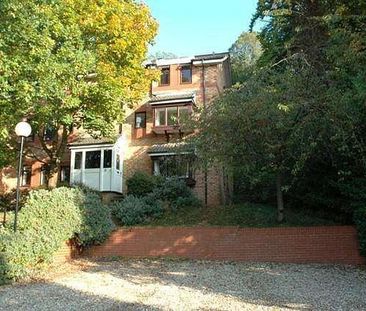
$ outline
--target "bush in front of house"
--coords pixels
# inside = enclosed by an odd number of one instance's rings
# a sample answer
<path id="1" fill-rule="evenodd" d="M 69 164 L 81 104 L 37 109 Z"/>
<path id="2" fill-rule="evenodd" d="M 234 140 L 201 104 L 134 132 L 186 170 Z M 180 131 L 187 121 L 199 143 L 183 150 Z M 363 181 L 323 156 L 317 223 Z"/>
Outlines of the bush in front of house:
<path id="1" fill-rule="evenodd" d="M 163 211 L 163 207 L 161 202 L 150 196 L 144 197 L 139 197 L 131 195 L 127 195 L 122 201 L 117 201 L 111 204 L 111 210 L 113 215 L 122 225 L 126 226 L 130 226 L 145 223 L 152 219 L 157 218 L 162 215 Z"/>
<path id="2" fill-rule="evenodd" d="M 81 214 L 81 227 L 77 234 L 77 240 L 83 247 L 91 245 L 100 244 L 106 240 L 110 234 L 115 228 L 115 226 L 112 220 L 110 209 L 104 204 L 102 202 L 99 192 L 93 190 L 85 187 L 76 189 L 82 194 L 79 194 L 80 201 L 78 203 Z"/>
<path id="3" fill-rule="evenodd" d="M 358 233 L 359 240 L 360 246 L 360 251 L 361 255 L 366 256 L 366 206 L 364 205 L 357 208 L 354 213 L 354 221 L 356 225 Z"/>
<path id="4" fill-rule="evenodd" d="M 102 205 L 99 194 L 85 189 L 75 188 L 58 188 L 51 190 L 37 190 L 30 193 L 18 217 L 18 229 L 15 234 L 12 230 L 14 216 L 11 214 L 5 227 L 0 229 L 0 283 L 24 277 L 32 273 L 32 270 L 40 268 L 52 260 L 53 256 L 67 240 L 76 236 L 81 245 L 89 245 L 93 243 L 101 243 L 109 234 L 113 227 L 109 210 L 106 206 Z"/>
<path id="5" fill-rule="evenodd" d="M 143 172 L 136 172 L 133 176 L 128 179 L 127 180 L 127 184 L 128 194 L 131 195 L 139 197 L 144 196 L 152 192 L 156 188 L 159 183 L 160 178 L 155 176 L 153 176 Z"/>
<path id="6" fill-rule="evenodd" d="M 185 181 L 177 177 L 171 177 L 163 181 L 159 186 L 154 189 L 153 195 L 157 198 L 163 201 L 167 202 L 173 211 L 177 209 L 183 208 L 194 207 L 200 207 L 201 204 L 197 197 L 193 193 L 191 189 L 187 186 Z"/>

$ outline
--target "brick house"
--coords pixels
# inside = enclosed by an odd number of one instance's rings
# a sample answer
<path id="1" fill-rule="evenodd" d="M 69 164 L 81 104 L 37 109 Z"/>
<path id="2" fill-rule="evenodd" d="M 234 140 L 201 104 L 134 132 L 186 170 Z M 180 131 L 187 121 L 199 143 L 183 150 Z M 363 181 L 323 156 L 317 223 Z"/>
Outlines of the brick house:
<path id="1" fill-rule="evenodd" d="M 151 174 L 167 176 L 178 176 L 186 179 L 189 184 L 200 199 L 208 205 L 219 205 L 222 201 L 224 190 L 224 177 L 221 168 L 210 168 L 204 172 L 202 169 L 194 169 L 194 147 L 185 143 L 186 138 L 194 133 L 180 125 L 179 120 L 187 118 L 197 107 L 206 106 L 227 87 L 231 86 L 230 61 L 228 53 L 217 53 L 186 58 L 168 59 L 161 59 L 145 64 L 161 71 L 160 81 L 152 83 L 150 93 L 147 99 L 142 102 L 140 106 L 126 112 L 126 119 L 123 125 L 119 125 L 117 130 L 118 134 L 115 142 L 108 139 L 94 139 L 79 133 L 70 140 L 67 153 L 63 162 L 60 177 L 61 181 L 75 183 L 83 183 L 103 192 L 126 193 L 126 180 L 137 171 L 141 171 Z M 26 163 L 23 173 L 22 186 L 36 187 L 45 183 L 40 162 Z M 11 178 L 4 178 L 4 169 L 2 181 L 9 187 L 13 187 L 15 179 L 11 183 Z"/>

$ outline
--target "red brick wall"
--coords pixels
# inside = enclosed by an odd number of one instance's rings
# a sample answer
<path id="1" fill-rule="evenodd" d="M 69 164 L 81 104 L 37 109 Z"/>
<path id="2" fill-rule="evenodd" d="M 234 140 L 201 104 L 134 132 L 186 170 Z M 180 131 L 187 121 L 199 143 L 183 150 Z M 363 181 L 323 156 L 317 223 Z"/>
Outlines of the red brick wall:
<path id="1" fill-rule="evenodd" d="M 80 253 L 79 250 L 75 244 L 72 240 L 66 242 L 65 243 L 57 252 L 54 256 L 53 259 L 53 263 L 57 264 L 61 264 L 65 262 L 69 261 L 78 257 Z"/>
<path id="2" fill-rule="evenodd" d="M 304 263 L 322 263 L 359 265 L 365 263 L 365 259 L 359 256 L 357 234 L 355 228 L 348 226 L 335 226 L 330 227 L 282 228 L 237 228 L 231 227 L 213 228 L 189 228 L 185 227 L 167 228 L 142 228 L 120 229 L 114 232 L 103 245 L 90 248 L 84 252 L 84 256 L 97 257 L 119 256 L 132 257 L 158 257 L 162 256 L 195 259 L 259 262 Z"/>

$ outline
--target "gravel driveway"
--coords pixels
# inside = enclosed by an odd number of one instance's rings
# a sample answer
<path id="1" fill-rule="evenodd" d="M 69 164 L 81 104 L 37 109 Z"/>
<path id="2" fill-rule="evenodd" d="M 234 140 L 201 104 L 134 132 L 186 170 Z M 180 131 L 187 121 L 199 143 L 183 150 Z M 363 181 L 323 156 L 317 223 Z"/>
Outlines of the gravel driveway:
<path id="1" fill-rule="evenodd" d="M 62 273 L 49 276 L 47 280 L 29 284 L 0 287 L 0 310 L 168 310 L 366 310 L 366 271 L 359 268 L 311 265 L 248 264 L 192 261 L 145 260 L 128 260 L 124 261 L 95 262 L 79 261 L 70 270 L 67 265 L 58 268 Z"/>

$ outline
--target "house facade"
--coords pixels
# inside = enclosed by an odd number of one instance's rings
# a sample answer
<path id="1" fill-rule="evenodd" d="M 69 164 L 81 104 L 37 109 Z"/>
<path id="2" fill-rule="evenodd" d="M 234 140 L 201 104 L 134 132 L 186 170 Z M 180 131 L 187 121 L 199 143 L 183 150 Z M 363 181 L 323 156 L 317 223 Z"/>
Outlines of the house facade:
<path id="1" fill-rule="evenodd" d="M 116 127 L 117 136 L 116 140 L 104 139 L 95 139 L 78 133 L 70 140 L 67 153 L 61 167 L 60 181 L 85 184 L 102 192 L 127 193 L 126 180 L 139 170 L 153 175 L 178 176 L 186 181 L 200 199 L 208 205 L 219 205 L 222 201 L 224 190 L 224 178 L 221 168 L 215 167 L 203 169 L 196 166 L 195 152 L 194 147 L 186 142 L 190 135 L 195 135 L 189 127 L 183 125 L 190 115 L 200 108 L 207 106 L 226 88 L 231 86 L 230 61 L 228 53 L 198 55 L 193 57 L 172 59 L 161 59 L 145 64 L 160 70 L 161 74 L 160 80 L 152 83 L 149 96 L 137 107 L 127 110 L 125 123 Z M 42 165 L 33 162 L 24 166 L 22 186 L 38 187 L 44 182 L 42 175 Z M 14 183 L 8 178 L 7 182 Z"/>

